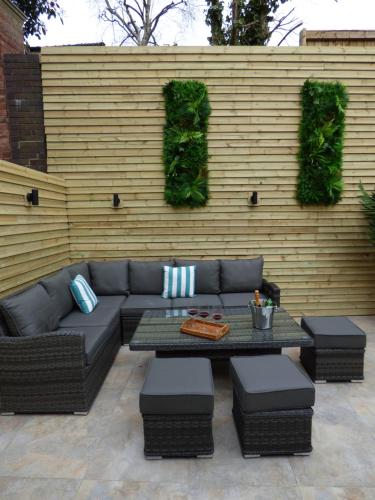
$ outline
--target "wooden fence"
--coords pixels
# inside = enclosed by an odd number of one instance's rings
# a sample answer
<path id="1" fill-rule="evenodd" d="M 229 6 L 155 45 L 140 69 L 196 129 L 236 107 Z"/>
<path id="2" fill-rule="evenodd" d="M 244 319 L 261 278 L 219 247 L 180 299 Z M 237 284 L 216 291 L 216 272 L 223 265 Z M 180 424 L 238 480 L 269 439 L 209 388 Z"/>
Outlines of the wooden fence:
<path id="1" fill-rule="evenodd" d="M 367 226 L 358 202 L 358 186 L 360 179 L 367 188 L 374 188 L 375 178 L 375 48 L 301 47 L 294 48 L 218 47 L 191 48 L 186 47 L 126 48 L 100 47 L 43 48 L 41 57 L 49 172 L 66 179 L 72 260 L 135 258 L 157 259 L 162 257 L 243 258 L 265 255 L 265 274 L 281 285 L 284 305 L 294 314 L 375 313 L 374 277 L 374 253 L 368 241 Z M 350 101 L 347 112 L 344 163 L 345 192 L 342 202 L 333 207 L 299 207 L 294 196 L 298 167 L 296 159 L 300 113 L 299 91 L 306 78 L 325 80 L 339 80 L 347 85 Z M 212 107 L 209 130 L 209 168 L 211 197 L 207 208 L 175 210 L 163 202 L 162 134 L 164 121 L 162 85 L 172 79 L 198 79 L 207 83 Z M 248 195 L 254 191 L 259 192 L 259 206 L 248 207 Z M 122 205 L 118 210 L 111 207 L 111 199 L 114 192 L 121 194 Z"/>
<path id="2" fill-rule="evenodd" d="M 29 284 L 69 263 L 69 248 L 68 225 L 66 203 L 65 180 L 0 160 L 0 294 L 4 295 Z M 26 195 L 32 188 L 39 189 L 39 206 L 31 206 L 26 200 Z"/>

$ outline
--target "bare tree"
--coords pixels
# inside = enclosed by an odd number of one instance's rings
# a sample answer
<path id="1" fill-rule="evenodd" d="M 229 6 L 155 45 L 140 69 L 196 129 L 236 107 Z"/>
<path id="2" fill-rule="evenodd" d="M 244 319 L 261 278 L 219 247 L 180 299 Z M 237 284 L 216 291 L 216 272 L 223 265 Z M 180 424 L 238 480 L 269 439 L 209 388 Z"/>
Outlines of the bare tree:
<path id="1" fill-rule="evenodd" d="M 181 9 L 187 5 L 187 0 L 173 0 L 167 3 L 160 1 L 156 7 L 154 0 L 104 0 L 105 6 L 100 14 L 100 18 L 111 23 L 120 31 L 121 35 L 120 46 L 130 42 L 139 46 L 154 45 L 158 45 L 156 37 L 156 31 L 160 21 L 168 12 L 177 9 Z"/>

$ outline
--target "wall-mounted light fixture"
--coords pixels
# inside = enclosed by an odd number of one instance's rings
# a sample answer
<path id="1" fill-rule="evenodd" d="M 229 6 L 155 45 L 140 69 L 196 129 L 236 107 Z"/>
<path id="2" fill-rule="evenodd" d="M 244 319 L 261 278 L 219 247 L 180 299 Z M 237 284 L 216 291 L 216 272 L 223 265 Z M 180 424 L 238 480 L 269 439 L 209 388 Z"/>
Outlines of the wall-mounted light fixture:
<path id="1" fill-rule="evenodd" d="M 35 206 L 39 205 L 39 196 L 38 189 L 32 189 L 31 192 L 30 192 L 26 194 L 26 198 L 27 202 L 34 206 Z"/>
<path id="2" fill-rule="evenodd" d="M 254 206 L 258 204 L 258 193 L 257 191 L 253 191 L 251 195 L 249 195 L 248 201 L 248 205 L 250 206 Z"/>
<path id="3" fill-rule="evenodd" d="M 118 193 L 114 193 L 113 196 L 113 207 L 118 208 L 120 205 L 121 200 Z"/>

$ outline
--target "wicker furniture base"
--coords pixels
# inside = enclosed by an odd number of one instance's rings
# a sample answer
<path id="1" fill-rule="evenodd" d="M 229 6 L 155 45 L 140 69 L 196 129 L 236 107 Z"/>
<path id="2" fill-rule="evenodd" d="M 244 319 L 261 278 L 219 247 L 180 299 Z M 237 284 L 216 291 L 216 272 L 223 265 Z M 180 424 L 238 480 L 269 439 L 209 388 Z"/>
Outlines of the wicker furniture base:
<path id="1" fill-rule="evenodd" d="M 364 379 L 364 357 L 365 349 L 329 349 L 301 348 L 300 361 L 310 376 L 315 381 L 345 381 L 358 380 L 360 381 Z"/>
<path id="2" fill-rule="evenodd" d="M 205 456 L 212 456 L 214 449 L 212 430 L 212 415 L 155 415 L 143 414 L 144 430 L 144 453 L 146 458 L 190 457 Z"/>
<path id="3" fill-rule="evenodd" d="M 275 455 L 309 454 L 312 450 L 311 439 L 311 432 L 313 411 L 311 408 L 303 409 L 271 411 L 251 413 L 244 413 L 239 405 L 237 396 L 234 390 L 233 397 L 233 415 L 243 456 L 247 458 L 256 456 Z"/>

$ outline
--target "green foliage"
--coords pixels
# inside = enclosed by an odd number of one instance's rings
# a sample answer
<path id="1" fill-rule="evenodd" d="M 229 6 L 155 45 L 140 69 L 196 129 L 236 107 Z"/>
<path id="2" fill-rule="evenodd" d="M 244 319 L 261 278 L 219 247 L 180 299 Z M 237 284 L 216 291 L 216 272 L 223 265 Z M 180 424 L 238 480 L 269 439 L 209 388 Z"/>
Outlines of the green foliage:
<path id="1" fill-rule="evenodd" d="M 375 190 L 371 193 L 366 192 L 362 184 L 361 183 L 359 187 L 361 193 L 360 197 L 363 211 L 368 220 L 369 224 L 369 236 L 372 243 L 375 244 Z"/>
<path id="2" fill-rule="evenodd" d="M 19 8 L 26 16 L 26 20 L 24 24 L 24 35 L 25 39 L 29 36 L 34 35 L 39 39 L 46 34 L 46 27 L 44 22 L 41 18 L 41 16 L 45 16 L 49 19 L 59 17 L 62 23 L 62 11 L 58 3 L 53 0 L 11 0 L 13 4 Z"/>
<path id="3" fill-rule="evenodd" d="M 208 171 L 207 167 L 208 155 L 207 139 L 208 119 L 211 112 L 208 96 L 207 89 L 204 83 L 196 81 L 182 81 L 174 80 L 166 84 L 163 89 L 165 99 L 166 121 L 164 129 L 164 142 L 163 157 L 166 181 L 165 186 L 165 201 L 175 207 L 185 206 L 196 207 L 206 205 L 208 198 Z"/>
<path id="4" fill-rule="evenodd" d="M 304 84 L 301 91 L 302 105 L 302 115 L 299 132 L 300 146 L 298 156 L 300 168 L 298 179 L 296 198 L 302 204 L 334 204 L 340 201 L 343 189 L 342 172 L 342 159 L 343 139 L 345 123 L 345 111 L 348 101 L 346 89 L 340 82 L 320 82 L 307 80 Z"/>

